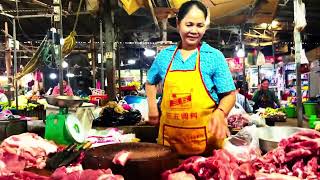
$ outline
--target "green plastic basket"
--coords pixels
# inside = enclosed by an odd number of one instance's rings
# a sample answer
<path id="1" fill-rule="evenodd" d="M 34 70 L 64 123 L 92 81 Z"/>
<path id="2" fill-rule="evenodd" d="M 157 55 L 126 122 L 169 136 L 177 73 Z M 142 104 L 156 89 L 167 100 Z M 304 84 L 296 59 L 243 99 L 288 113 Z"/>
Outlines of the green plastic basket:
<path id="1" fill-rule="evenodd" d="M 285 110 L 286 116 L 289 118 L 296 118 L 297 116 L 297 114 L 296 107 L 286 107 Z"/>
<path id="2" fill-rule="evenodd" d="M 303 103 L 305 115 L 309 117 L 312 115 L 317 115 L 317 110 L 316 106 L 317 108 L 317 103 Z"/>

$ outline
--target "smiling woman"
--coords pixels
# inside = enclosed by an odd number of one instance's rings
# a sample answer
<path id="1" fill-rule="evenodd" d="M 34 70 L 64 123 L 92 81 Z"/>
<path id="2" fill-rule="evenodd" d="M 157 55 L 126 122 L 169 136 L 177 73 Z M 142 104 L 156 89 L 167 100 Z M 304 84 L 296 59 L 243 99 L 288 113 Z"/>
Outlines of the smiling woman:
<path id="1" fill-rule="evenodd" d="M 178 45 L 174 45 L 164 49 L 158 54 L 148 73 L 146 89 L 149 107 L 149 121 L 152 125 L 160 123 L 158 143 L 173 147 L 180 155 L 195 155 L 211 153 L 213 148 L 219 148 L 222 141 L 229 133 L 225 118 L 235 103 L 234 85 L 232 77 L 226 61 L 222 53 L 218 50 L 201 41 L 202 38 L 206 31 L 208 23 L 208 9 L 199 1 L 188 1 L 181 5 L 177 17 L 177 29 L 181 37 L 181 41 Z M 156 85 L 163 81 L 163 92 L 161 104 L 161 118 L 156 103 L 156 94 L 157 92 Z"/>

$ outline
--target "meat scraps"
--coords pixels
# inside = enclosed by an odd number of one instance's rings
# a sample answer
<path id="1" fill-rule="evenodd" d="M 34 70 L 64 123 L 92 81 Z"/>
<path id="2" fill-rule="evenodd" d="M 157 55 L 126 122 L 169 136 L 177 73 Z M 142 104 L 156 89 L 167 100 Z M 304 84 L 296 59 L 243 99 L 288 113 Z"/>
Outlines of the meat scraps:
<path id="1" fill-rule="evenodd" d="M 249 122 L 249 121 L 244 115 L 240 114 L 235 114 L 233 115 L 232 115 L 227 118 L 228 124 L 231 128 L 241 129 L 242 128 L 246 126 L 248 126 Z"/>
<path id="2" fill-rule="evenodd" d="M 128 159 L 131 153 L 127 151 L 123 150 L 123 151 L 118 152 L 114 157 L 112 162 L 115 164 L 117 164 L 123 166 L 124 166 Z"/>
<path id="3" fill-rule="evenodd" d="M 65 167 L 61 167 L 57 169 L 56 169 L 54 173 L 51 175 L 50 180 L 124 180 L 124 178 L 120 175 L 114 175 L 110 169 L 104 170 L 106 169 L 91 170 L 93 169 L 80 170 L 76 170 L 69 172 L 71 171 L 67 168 Z"/>
<path id="4" fill-rule="evenodd" d="M 45 167 L 45 164 L 48 154 L 52 153 L 57 151 L 57 146 L 44 139 L 37 135 L 32 133 L 22 133 L 24 134 L 14 135 L 9 137 L 2 142 L 0 146 L 0 174 L 5 173 L 3 172 L 10 171 L 17 172 L 30 167 L 36 167 L 41 169 Z"/>
<path id="5" fill-rule="evenodd" d="M 286 139 L 281 140 L 277 148 L 269 152 L 263 156 L 257 156 L 253 151 L 248 151 L 252 153 L 251 157 L 255 157 L 254 159 L 250 158 L 242 158 L 230 153 L 226 150 L 215 150 L 212 156 L 207 158 L 198 156 L 191 157 L 182 162 L 182 164 L 176 168 L 165 171 L 162 175 L 162 180 L 178 180 L 191 179 L 204 180 L 208 179 L 231 180 L 248 180 L 252 179 L 265 180 L 279 180 L 290 179 L 295 180 L 299 179 L 316 180 L 320 179 L 320 133 L 312 130 L 306 130 L 295 134 Z"/>
<path id="6" fill-rule="evenodd" d="M 302 179 L 319 179 L 320 175 L 320 157 L 320 132 L 312 130 L 305 130 L 307 131 L 302 131 L 295 134 L 286 139 L 282 139 L 279 144 L 277 148 L 269 152 L 262 157 L 256 159 L 254 163 L 254 167 L 258 170 L 263 173 L 276 173 L 299 177 L 298 178 Z"/>
<path id="7" fill-rule="evenodd" d="M 220 149 L 222 150 L 215 150 L 213 156 L 207 158 L 198 156 L 191 157 L 187 159 L 178 167 L 171 170 L 165 171 L 162 175 L 162 180 L 167 180 L 171 179 L 178 180 L 181 176 L 181 180 L 186 176 L 191 180 L 193 174 L 194 178 L 199 180 L 216 179 L 226 180 L 233 179 L 239 180 L 244 179 L 249 180 L 254 178 L 255 169 L 254 169 L 250 162 L 244 163 L 239 161 L 231 154 L 228 151 Z M 184 174 L 180 172 L 186 172 Z"/>

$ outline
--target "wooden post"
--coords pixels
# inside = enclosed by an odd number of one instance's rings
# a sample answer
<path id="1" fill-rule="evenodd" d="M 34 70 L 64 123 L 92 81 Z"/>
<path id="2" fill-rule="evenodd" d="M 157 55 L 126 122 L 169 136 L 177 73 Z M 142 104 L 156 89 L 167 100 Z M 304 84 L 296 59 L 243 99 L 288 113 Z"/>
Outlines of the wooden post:
<path id="1" fill-rule="evenodd" d="M 11 55 L 11 49 L 9 43 L 8 29 L 8 25 L 6 21 L 5 24 L 5 56 L 6 72 L 8 73 L 6 73 L 8 81 L 8 102 L 10 107 L 11 105 L 12 96 L 11 94 L 11 90 L 10 81 L 9 83 L 10 78 L 9 78 L 11 74 L 11 64 L 12 60 Z"/>
<path id="2" fill-rule="evenodd" d="M 300 69 L 301 63 L 301 54 L 302 46 L 301 37 L 300 33 L 297 28 L 294 28 L 294 34 L 295 50 L 295 54 L 296 72 L 296 77 L 297 83 L 296 81 L 297 100 L 297 123 L 298 127 L 303 127 L 303 117 L 302 104 L 302 100 L 301 81 L 301 73 Z M 295 6 L 297 5 L 300 0 L 294 0 L 294 16 L 296 17 L 297 14 Z"/>
<path id="3" fill-rule="evenodd" d="M 62 7 L 61 0 L 53 0 L 54 12 L 54 23 L 57 30 L 58 35 L 59 33 L 60 38 L 63 38 L 63 34 L 62 17 Z M 62 64 L 64 59 L 62 53 L 62 47 L 61 43 L 59 43 L 57 47 L 58 49 L 58 59 L 57 59 L 59 66 L 59 76 L 58 74 L 59 82 L 59 87 L 60 95 L 64 95 L 63 84 L 63 69 Z M 60 41 L 60 39 L 58 40 Z"/>
<path id="4" fill-rule="evenodd" d="M 104 14 L 105 30 L 106 50 L 107 53 L 111 53 L 113 57 L 106 57 L 106 65 L 107 83 L 107 87 L 106 91 L 108 95 L 110 100 L 116 99 L 115 75 L 115 63 L 116 55 L 115 53 L 116 45 L 114 37 L 114 22 L 113 24 L 114 18 L 113 20 L 114 13 L 110 5 L 107 5 L 107 6 L 106 10 Z"/>

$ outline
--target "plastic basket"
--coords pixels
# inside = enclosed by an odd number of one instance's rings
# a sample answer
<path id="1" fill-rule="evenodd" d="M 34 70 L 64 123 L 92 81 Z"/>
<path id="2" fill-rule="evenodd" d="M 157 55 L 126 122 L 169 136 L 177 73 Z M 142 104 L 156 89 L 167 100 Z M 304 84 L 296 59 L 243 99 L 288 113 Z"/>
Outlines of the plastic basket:
<path id="1" fill-rule="evenodd" d="M 317 115 L 317 111 L 316 106 L 317 108 L 317 103 L 303 103 L 305 115 L 309 117 L 312 115 Z"/>
<path id="2" fill-rule="evenodd" d="M 286 107 L 285 110 L 286 116 L 289 118 L 296 118 L 297 116 L 297 112 L 295 107 Z"/>

